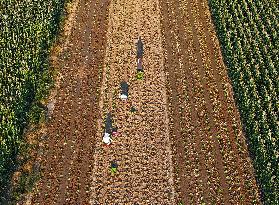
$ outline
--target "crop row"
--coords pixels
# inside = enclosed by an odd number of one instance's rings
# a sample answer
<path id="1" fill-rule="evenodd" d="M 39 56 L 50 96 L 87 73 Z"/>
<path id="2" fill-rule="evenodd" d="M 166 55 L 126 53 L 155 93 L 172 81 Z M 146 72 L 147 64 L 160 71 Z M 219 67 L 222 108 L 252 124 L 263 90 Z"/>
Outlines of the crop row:
<path id="1" fill-rule="evenodd" d="M 245 129 L 248 144 L 254 164 L 257 179 L 262 192 L 263 200 L 265 204 L 277 204 L 279 199 L 278 192 L 278 184 L 274 183 L 278 180 L 278 175 L 276 171 L 278 166 L 278 144 L 275 144 L 279 134 L 277 123 L 278 119 L 278 92 L 279 88 L 278 81 L 278 56 L 278 43 L 276 43 L 278 27 L 278 20 L 275 15 L 278 15 L 278 8 L 271 2 L 265 1 L 237 0 L 229 1 L 225 0 L 219 1 L 211 0 L 209 2 L 220 42 L 222 46 L 223 55 L 228 68 L 229 75 L 232 81 L 235 95 Z"/>
<path id="2" fill-rule="evenodd" d="M 48 60 L 49 51 L 52 44 L 58 31 L 60 18 L 63 11 L 66 0 L 55 0 L 47 1 L 39 0 L 35 1 L 23 0 L 1 0 L 0 3 L 0 63 L 0 148 L 0 183 L 4 178 L 4 174 L 8 171 L 7 167 L 11 167 L 14 164 L 19 147 L 23 143 L 22 134 L 24 129 L 30 120 L 40 118 L 35 116 L 43 108 L 39 106 L 34 107 L 34 102 L 37 102 L 45 95 L 51 79 L 48 70 L 49 66 Z M 31 108 L 35 112 L 34 116 L 30 113 Z"/>

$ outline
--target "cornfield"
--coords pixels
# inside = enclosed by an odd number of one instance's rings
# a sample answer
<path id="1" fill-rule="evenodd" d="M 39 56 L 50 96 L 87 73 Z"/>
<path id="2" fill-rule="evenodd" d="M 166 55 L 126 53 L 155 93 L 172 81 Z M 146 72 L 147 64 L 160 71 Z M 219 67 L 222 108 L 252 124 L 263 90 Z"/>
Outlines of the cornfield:
<path id="1" fill-rule="evenodd" d="M 48 57 L 50 48 L 54 40 L 59 28 L 59 21 L 64 9 L 65 0 L 52 0 L 48 1 L 40 0 L 0 0 L 0 70 L 0 163 L 0 184 L 8 170 L 12 168 L 15 161 L 18 150 L 23 141 L 22 137 L 23 131 L 28 123 L 28 113 L 33 102 L 42 98 L 49 85 L 50 78 L 48 70 Z"/>
<path id="2" fill-rule="evenodd" d="M 278 69 L 279 62 L 278 57 L 278 49 L 279 45 L 278 38 L 279 24 L 278 20 L 279 12 L 278 4 L 274 3 L 276 1 L 260 0 L 210 0 L 209 3 L 215 21 L 215 25 L 222 48 L 223 54 L 233 86 L 235 95 L 242 119 L 245 130 L 250 152 L 256 172 L 256 176 L 262 193 L 263 200 L 265 204 L 279 204 L 278 163 L 279 150 L 278 147 L 278 139 L 279 135 L 278 126 L 278 96 L 279 92 Z"/>

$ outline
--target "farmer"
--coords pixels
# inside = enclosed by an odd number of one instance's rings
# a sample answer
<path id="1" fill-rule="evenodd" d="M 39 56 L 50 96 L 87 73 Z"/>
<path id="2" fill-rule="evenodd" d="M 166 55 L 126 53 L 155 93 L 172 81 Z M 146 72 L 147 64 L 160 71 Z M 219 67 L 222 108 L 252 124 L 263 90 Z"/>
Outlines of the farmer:
<path id="1" fill-rule="evenodd" d="M 112 116 L 110 112 L 107 115 L 105 123 L 105 132 L 103 138 L 103 142 L 108 145 L 111 144 L 112 141 L 111 136 L 113 127 L 112 126 Z"/>
<path id="2" fill-rule="evenodd" d="M 137 44 L 137 73 L 136 77 L 138 80 L 142 80 L 143 78 L 143 67 L 142 63 L 143 53 L 143 43 L 140 36 L 139 36 Z"/>
<path id="3" fill-rule="evenodd" d="M 111 165 L 110 170 L 112 174 L 115 174 L 117 170 L 118 166 L 117 162 L 114 160 L 111 162 Z"/>
<path id="4" fill-rule="evenodd" d="M 120 85 L 121 89 L 120 98 L 123 100 L 127 100 L 128 96 L 128 92 L 129 84 L 128 86 L 127 82 L 124 81 L 120 83 L 122 84 Z"/>

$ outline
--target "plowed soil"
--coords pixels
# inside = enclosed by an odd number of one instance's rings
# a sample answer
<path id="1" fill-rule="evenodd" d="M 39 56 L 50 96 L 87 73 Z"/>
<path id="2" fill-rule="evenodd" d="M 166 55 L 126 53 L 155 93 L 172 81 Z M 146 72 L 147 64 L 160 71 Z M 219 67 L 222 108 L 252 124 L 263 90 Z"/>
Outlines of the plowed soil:
<path id="1" fill-rule="evenodd" d="M 44 155 L 40 161 L 43 175 L 34 192 L 31 204 L 124 204 L 144 204 L 175 205 L 182 201 L 184 205 L 193 204 L 260 204 L 255 178 L 249 157 L 238 111 L 236 108 L 230 83 L 223 61 L 206 0 L 80 0 L 68 47 L 63 53 L 60 64 L 61 81 L 55 100 L 54 111 L 47 125 L 48 129 Z M 114 125 L 118 127 L 119 134 L 115 136 L 110 146 L 104 146 L 102 142 L 105 115 L 112 112 Z M 142 37 L 144 48 L 143 62 L 144 80 L 136 80 L 136 44 L 138 36 Z M 129 85 L 129 99 L 124 102 L 119 99 L 121 81 L 127 81 Z M 111 174 L 109 169 L 111 160 L 117 160 L 118 166 L 117 174 Z M 131 106 L 136 108 L 136 112 L 130 113 Z"/>
<path id="2" fill-rule="evenodd" d="M 89 188 L 91 183 L 90 178 L 92 170 L 97 129 L 96 128 L 97 120 L 100 116 L 99 111 L 99 91 L 102 73 L 102 68 L 105 51 L 107 24 L 107 18 L 109 1 L 103 0 L 98 1 L 92 0 L 88 1 L 80 0 L 76 14 L 75 20 L 69 40 L 69 44 L 61 56 L 60 69 L 61 80 L 57 93 L 54 106 L 54 110 L 48 125 L 48 129 L 45 150 L 41 163 L 42 171 L 43 175 L 32 198 L 32 204 L 88 204 L 90 195 Z"/>
<path id="3" fill-rule="evenodd" d="M 232 89 L 221 55 L 220 48 L 215 32 L 206 0 L 161 0 L 160 4 L 162 16 L 162 29 L 164 36 L 164 44 L 166 62 L 164 67 L 168 77 L 168 85 L 170 108 L 173 117 L 171 129 L 175 149 L 176 163 L 179 168 L 175 175 L 179 178 L 180 195 L 184 204 L 260 204 L 258 191 L 251 162 L 250 161 L 241 125 L 239 114 L 235 106 Z"/>

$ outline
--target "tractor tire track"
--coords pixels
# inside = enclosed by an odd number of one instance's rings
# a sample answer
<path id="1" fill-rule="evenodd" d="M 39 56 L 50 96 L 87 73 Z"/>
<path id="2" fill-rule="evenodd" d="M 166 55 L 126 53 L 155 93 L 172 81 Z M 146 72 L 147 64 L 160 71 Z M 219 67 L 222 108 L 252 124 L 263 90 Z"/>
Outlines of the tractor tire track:
<path id="1" fill-rule="evenodd" d="M 200 81 L 198 76 L 196 77 L 193 76 L 192 73 L 197 73 L 197 71 L 193 72 L 194 71 L 190 71 L 189 73 L 183 75 L 185 76 L 189 76 L 186 81 L 187 81 L 186 87 L 188 87 L 187 92 L 189 95 L 189 99 L 191 102 L 193 98 L 194 99 L 198 100 L 198 101 L 190 103 L 192 112 L 191 117 L 192 115 L 192 123 L 191 123 L 194 127 L 194 129 L 192 133 L 192 135 L 196 133 L 199 137 L 201 134 L 205 136 L 196 141 L 198 144 L 195 149 L 197 150 L 201 150 L 202 151 L 198 151 L 198 156 L 196 156 L 200 159 L 195 163 L 200 163 L 201 167 L 201 171 L 202 177 L 205 177 L 202 184 L 203 184 L 202 193 L 200 191 L 200 194 L 198 198 L 193 198 L 191 199 L 192 203 L 199 201 L 202 201 L 199 203 L 202 203 L 204 196 L 207 200 L 209 191 L 207 187 L 207 181 L 211 179 L 209 177 L 207 180 L 207 175 L 205 171 L 206 169 L 205 164 L 205 159 L 203 155 L 205 155 L 208 153 L 204 153 L 202 146 L 205 142 L 204 141 L 206 138 L 206 134 L 207 134 L 205 130 L 207 128 L 203 128 L 203 131 L 201 130 L 200 129 L 207 124 L 203 121 L 199 121 L 204 119 L 197 114 L 202 112 L 204 104 L 201 108 L 197 107 L 197 105 L 201 105 L 203 104 L 201 96 L 197 96 L 198 92 L 197 92 L 193 95 L 192 91 L 194 87 L 197 87 L 193 90 L 197 91 L 201 89 L 199 81 Z M 184 56 L 192 56 L 195 53 L 189 54 L 191 53 L 186 53 L 186 55 L 182 52 L 183 59 L 184 59 L 182 64 L 187 65 L 191 68 L 197 66 L 202 66 L 198 64 L 196 65 L 195 65 L 197 61 L 201 60 L 202 59 L 197 59 L 196 61 L 191 62 L 194 57 L 186 59 L 185 60 Z M 180 42 L 182 46 L 182 51 L 185 51 L 189 50 L 189 43 L 187 47 L 185 44 L 184 41 Z M 173 19 L 174 18 L 180 16 L 178 15 L 184 12 L 182 12 L 176 11 L 175 10 Z M 181 31 L 183 32 L 178 32 L 178 34 L 180 41 L 185 38 L 182 37 L 184 36 L 180 36 L 185 32 Z M 183 26 L 183 21 L 180 21 L 181 17 L 179 18 L 178 19 L 178 23 Z M 177 4 L 174 3 L 169 5 L 174 5 L 177 10 L 179 7 Z M 194 187 L 192 187 L 192 192 L 197 192 L 194 185 Z M 188 20 L 184 20 L 185 23 Z M 193 34 L 189 35 L 193 37 Z M 208 142 L 211 139 L 207 139 Z M 191 142 L 195 144 L 195 141 Z M 198 121 L 199 125 L 196 124 Z M 200 185 L 199 183 L 195 186 Z M 190 67 L 189 64 L 189 60 L 191 63 L 190 62 Z M 180 72 L 184 73 L 182 70 Z M 192 32 L 194 31 L 191 28 Z"/>
<path id="2" fill-rule="evenodd" d="M 92 64 L 90 64 L 89 71 L 93 68 L 94 70 L 98 70 L 102 71 L 102 67 L 99 65 L 103 65 L 103 61 L 105 53 L 105 48 L 106 40 L 105 36 L 107 28 L 107 19 L 108 7 L 110 2 L 107 0 L 102 0 L 97 2 L 100 4 L 96 7 L 99 11 L 95 14 L 94 18 L 96 19 L 93 29 L 91 32 L 92 37 L 91 43 L 89 49 L 89 59 L 93 60 Z M 89 136 L 85 140 L 85 154 L 81 153 L 82 163 L 79 167 L 86 167 L 81 174 L 80 182 L 81 188 L 81 192 L 79 200 L 81 204 L 89 204 L 90 193 L 90 189 L 91 181 L 89 181 L 91 175 L 92 167 L 94 163 L 93 158 L 93 150 L 95 147 L 95 142 L 97 130 L 94 126 L 94 132 L 88 132 L 93 134 L 90 135 L 92 142 L 90 143 Z M 89 121 L 87 125 L 85 123 L 85 127 L 89 125 L 90 127 L 97 124 L 97 120 L 99 116 L 97 110 L 99 109 L 98 102 L 100 96 L 95 96 L 98 92 L 99 86 L 101 82 L 100 71 L 98 76 L 91 72 L 91 75 L 88 76 L 88 87 L 94 88 L 89 90 L 89 99 L 88 103 L 94 104 L 88 112 L 93 114 L 93 118 L 91 122 Z M 96 86 L 96 81 L 97 83 L 98 86 Z M 90 130 L 90 128 L 87 129 Z"/>

